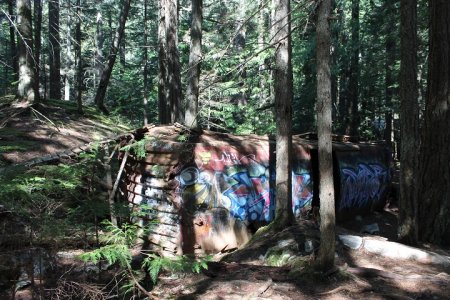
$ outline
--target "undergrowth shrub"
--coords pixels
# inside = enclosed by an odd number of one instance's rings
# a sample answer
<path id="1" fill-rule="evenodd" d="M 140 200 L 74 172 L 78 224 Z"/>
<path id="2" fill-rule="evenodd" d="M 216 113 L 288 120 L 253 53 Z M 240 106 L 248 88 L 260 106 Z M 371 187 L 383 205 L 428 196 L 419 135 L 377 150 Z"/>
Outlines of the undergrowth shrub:
<path id="1" fill-rule="evenodd" d="M 123 276 L 127 277 L 128 281 L 123 287 L 124 293 L 135 292 L 136 289 L 145 294 L 147 292 L 139 282 L 143 280 L 148 273 L 153 284 L 157 283 L 158 276 L 163 270 L 172 273 L 187 273 L 191 272 L 198 273 L 203 269 L 208 269 L 207 262 L 211 260 L 210 256 L 198 259 L 184 255 L 172 258 L 162 257 L 156 254 L 147 252 L 145 249 L 141 249 L 139 253 L 134 255 L 145 257 L 138 268 L 133 268 L 132 263 L 133 257 L 132 252 L 141 232 L 145 235 L 155 224 L 155 222 L 149 222 L 144 229 L 139 224 L 124 224 L 120 227 L 113 225 L 110 221 L 105 221 L 105 230 L 101 240 L 103 245 L 99 248 L 81 255 L 80 257 L 83 261 L 97 264 L 101 261 L 106 261 L 109 265 L 116 264 L 121 268 L 121 272 L 119 276 Z"/>
<path id="2" fill-rule="evenodd" d="M 97 224 L 109 215 L 109 207 L 107 201 L 107 191 L 98 181 L 104 174 L 101 149 L 97 145 L 91 152 L 82 153 L 78 160 L 56 165 L 41 165 L 30 168 L 21 167 L 9 168 L 0 175 L 0 204 L 20 217 L 28 226 L 32 242 L 60 242 L 64 239 L 78 237 L 86 240 L 87 232 L 95 230 Z"/>

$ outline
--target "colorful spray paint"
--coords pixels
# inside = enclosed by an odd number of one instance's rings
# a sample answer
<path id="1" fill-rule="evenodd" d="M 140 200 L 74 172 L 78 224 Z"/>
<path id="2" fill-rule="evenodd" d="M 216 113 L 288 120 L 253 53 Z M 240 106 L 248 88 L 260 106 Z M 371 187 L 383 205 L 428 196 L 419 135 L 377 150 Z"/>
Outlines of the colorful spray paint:
<path id="1" fill-rule="evenodd" d="M 185 142 L 178 142 L 180 134 L 178 130 L 172 126 L 161 126 L 151 130 L 146 134 L 156 138 L 147 147 L 148 156 L 144 159 L 132 158 L 127 165 L 126 193 L 130 202 L 137 206 L 144 204 L 152 209 L 148 216 L 161 221 L 150 238 L 152 244 L 177 254 L 194 251 L 211 252 L 237 247 L 249 239 L 247 225 L 254 223 L 269 223 L 274 217 L 276 201 L 273 144 L 268 138 L 253 136 L 244 137 L 204 132 Z M 334 163 L 334 173 L 338 198 L 336 207 L 338 216 L 355 215 L 383 204 L 390 184 L 390 155 L 384 146 L 367 144 L 333 143 Z M 314 143 L 295 137 L 294 142 L 292 180 L 293 211 L 296 217 L 301 218 L 311 210 L 313 201 L 318 203 L 314 178 L 318 179 L 317 168 L 317 150 Z"/>

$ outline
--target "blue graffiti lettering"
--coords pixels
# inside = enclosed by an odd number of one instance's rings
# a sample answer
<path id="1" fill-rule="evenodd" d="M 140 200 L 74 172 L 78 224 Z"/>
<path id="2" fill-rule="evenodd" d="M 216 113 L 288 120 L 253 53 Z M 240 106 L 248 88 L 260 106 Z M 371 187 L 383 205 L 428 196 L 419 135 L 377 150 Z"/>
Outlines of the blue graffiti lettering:
<path id="1" fill-rule="evenodd" d="M 342 188 L 341 193 L 342 196 L 340 205 L 340 209 L 355 207 L 358 208 L 362 208 L 380 200 L 386 188 L 389 177 L 389 173 L 386 167 L 384 167 L 378 164 L 369 164 L 359 163 L 357 170 L 350 168 L 341 168 L 341 184 Z"/>
<path id="2" fill-rule="evenodd" d="M 274 171 L 270 169 L 267 163 L 259 163 L 249 156 L 249 163 L 245 164 L 237 160 L 235 156 L 224 152 L 220 160 L 230 163 L 223 170 L 210 172 L 194 166 L 184 168 L 176 178 L 179 183 L 176 193 L 180 198 L 182 203 L 193 201 L 198 205 L 209 207 L 225 207 L 233 217 L 243 220 L 254 221 L 270 221 L 274 218 L 275 210 L 275 190 L 271 188 L 270 184 L 275 178 Z M 313 195 L 312 190 L 312 178 L 306 168 L 299 168 L 292 173 L 293 179 L 292 193 L 293 199 L 292 209 L 296 216 L 300 215 L 311 206 Z"/>
<path id="3" fill-rule="evenodd" d="M 293 212 L 295 216 L 299 216 L 311 206 L 313 197 L 312 188 L 312 182 L 310 174 L 305 171 L 299 174 L 292 172 L 292 198 Z"/>

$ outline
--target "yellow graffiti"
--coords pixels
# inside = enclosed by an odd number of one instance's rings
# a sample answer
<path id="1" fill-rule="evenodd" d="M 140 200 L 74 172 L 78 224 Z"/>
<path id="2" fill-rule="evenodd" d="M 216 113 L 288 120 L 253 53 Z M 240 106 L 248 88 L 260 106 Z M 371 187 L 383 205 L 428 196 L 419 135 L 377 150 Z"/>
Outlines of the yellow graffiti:
<path id="1" fill-rule="evenodd" d="M 199 155 L 203 163 L 204 164 L 208 164 L 211 159 L 212 155 L 211 156 L 211 152 L 207 151 L 209 152 L 203 152 L 199 153 Z"/>
<path id="2" fill-rule="evenodd" d="M 209 204 L 210 196 L 210 192 L 208 189 L 206 185 L 202 184 L 196 183 L 185 188 L 183 195 L 184 200 L 185 199 L 195 199 L 197 205 L 205 204 Z"/>

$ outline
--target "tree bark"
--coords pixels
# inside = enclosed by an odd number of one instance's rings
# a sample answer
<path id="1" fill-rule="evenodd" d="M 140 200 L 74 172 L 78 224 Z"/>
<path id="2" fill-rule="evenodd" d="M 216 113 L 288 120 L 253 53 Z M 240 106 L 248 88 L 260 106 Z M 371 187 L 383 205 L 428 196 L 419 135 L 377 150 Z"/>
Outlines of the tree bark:
<path id="1" fill-rule="evenodd" d="M 144 26 L 144 30 L 143 41 L 144 39 L 143 62 L 144 67 L 143 74 L 143 82 L 144 86 L 143 95 L 143 120 L 144 126 L 148 125 L 148 115 L 147 111 L 148 99 L 148 50 L 147 46 L 148 42 L 148 28 L 147 24 L 148 12 L 148 0 L 144 0 L 144 18 L 143 22 Z"/>
<path id="2" fill-rule="evenodd" d="M 386 127 L 384 133 L 384 140 L 388 142 L 391 145 L 393 141 L 392 137 L 393 133 L 393 105 L 392 101 L 394 94 L 394 85 L 395 81 L 394 74 L 394 70 L 396 59 L 395 54 L 395 36 L 396 32 L 392 29 L 391 22 L 395 22 L 394 17 L 396 17 L 394 9 L 394 5 L 393 1 L 386 1 L 384 9 L 384 17 L 388 24 L 385 24 L 386 29 L 385 47 L 386 53 L 385 76 L 385 110 L 386 108 L 385 117 Z"/>
<path id="3" fill-rule="evenodd" d="M 117 55 L 118 49 L 125 30 L 125 26 L 131 4 L 131 0 L 124 0 L 123 5 L 119 19 L 119 24 L 116 31 L 114 38 L 112 42 L 110 52 L 108 56 L 108 61 L 102 73 L 101 77 L 95 98 L 95 102 L 99 110 L 106 114 L 110 114 L 104 104 L 104 100 L 106 93 L 107 88 L 111 75 Z"/>
<path id="4" fill-rule="evenodd" d="M 352 33 L 351 38 L 351 57 L 349 74 L 348 99 L 348 111 L 347 109 L 348 119 L 346 131 L 346 134 L 354 136 L 358 135 L 358 129 L 360 121 L 358 109 L 359 85 L 359 64 L 360 42 L 360 37 L 359 33 L 360 29 L 360 22 L 359 18 L 360 6 L 359 0 L 352 0 L 352 7 L 351 30 Z"/>
<path id="5" fill-rule="evenodd" d="M 34 84 L 35 96 L 35 101 L 38 102 L 40 101 L 40 64 L 41 44 L 41 40 L 42 18 L 42 0 L 34 0 L 34 29 L 35 35 L 34 42 L 34 49 L 35 71 L 35 80 Z"/>
<path id="6" fill-rule="evenodd" d="M 19 72 L 18 65 L 18 59 L 16 47 L 16 37 L 14 25 L 13 23 L 14 7 L 15 0 L 9 0 L 8 5 L 8 13 L 11 19 L 10 21 L 10 25 L 9 29 L 10 33 L 10 47 L 12 63 L 14 75 L 14 81 L 17 81 Z"/>
<path id="7" fill-rule="evenodd" d="M 400 163 L 400 184 L 398 236 L 400 241 L 410 244 L 417 244 L 417 184 L 416 179 L 418 175 L 418 150 L 420 145 L 419 126 L 419 116 L 418 93 L 417 70 L 417 0 L 401 0 L 401 19 L 400 24 L 401 52 L 400 79 L 399 77 L 400 93 L 400 120 L 401 124 Z"/>
<path id="8" fill-rule="evenodd" d="M 334 265 L 335 249 L 335 204 L 333 174 L 332 139 L 331 135 L 332 117 L 331 83 L 330 64 L 330 51 L 331 41 L 329 21 L 329 17 L 331 10 L 331 0 L 322 0 L 319 5 L 317 18 L 316 33 L 317 44 L 316 48 L 317 66 L 317 99 L 318 103 L 317 107 L 318 137 L 318 159 L 319 163 L 320 189 L 319 195 L 320 201 L 320 223 L 321 241 L 317 263 L 319 268 L 324 271 L 331 269 Z"/>
<path id="9" fill-rule="evenodd" d="M 419 215 L 419 240 L 446 245 L 450 244 L 450 141 L 450 18 L 450 0 L 430 0 L 430 24 L 429 35 L 430 39 L 428 87 L 424 119 L 424 126 L 422 136 L 421 151 L 419 159 L 418 203 L 420 204 L 418 211 Z"/>
<path id="10" fill-rule="evenodd" d="M 184 115 L 182 110 L 181 97 L 181 77 L 180 62 L 178 48 L 178 0 L 165 0 L 166 5 L 165 12 L 166 37 L 167 61 L 167 71 L 166 92 L 167 100 L 170 106 L 170 122 L 172 123 L 176 122 L 183 123 Z"/>
<path id="11" fill-rule="evenodd" d="M 67 4 L 69 13 L 67 16 L 66 28 L 66 43 L 65 48 L 64 65 L 65 63 L 64 70 L 64 100 L 69 102 L 71 94 L 71 83 L 73 79 L 74 70 L 73 69 L 74 66 L 72 48 L 72 37 L 71 33 L 72 29 L 72 17 L 70 12 L 72 8 L 70 7 L 72 6 L 69 0 Z"/>
<path id="12" fill-rule="evenodd" d="M 97 85 L 100 80 L 101 77 L 104 69 L 104 64 L 103 47 L 104 43 L 103 26 L 103 21 L 101 12 L 99 7 L 97 12 L 96 21 L 95 47 L 94 64 L 95 69 L 95 73 L 96 79 L 95 77 L 94 83 Z"/>
<path id="13" fill-rule="evenodd" d="M 19 69 L 17 97 L 19 101 L 26 101 L 32 104 L 35 100 L 34 81 L 35 73 L 34 75 L 33 47 L 32 17 L 30 3 L 28 0 L 17 0 L 16 4 L 17 14 L 18 44 L 18 71 Z"/>
<path id="14" fill-rule="evenodd" d="M 203 0 L 192 0 L 192 13 L 191 36 L 191 46 L 189 59 L 188 80 L 188 85 L 186 95 L 186 101 L 185 124 L 189 127 L 194 128 L 198 127 L 198 109 L 199 85 L 201 66 L 200 67 L 202 56 L 201 48 L 202 42 L 202 20 Z"/>
<path id="15" fill-rule="evenodd" d="M 259 10 L 257 22 L 258 42 L 258 51 L 263 51 L 266 46 L 266 37 L 267 27 L 265 23 L 267 15 L 266 9 L 267 3 L 263 0 L 258 0 L 258 10 Z M 260 90 L 259 95 L 259 106 L 260 108 L 266 105 L 270 104 L 271 99 L 269 98 L 270 89 L 267 88 L 267 74 L 268 66 L 265 61 L 258 67 L 259 86 Z"/>
<path id="16" fill-rule="evenodd" d="M 158 39 L 158 53 L 159 69 L 158 92 L 158 110 L 159 120 L 160 124 L 168 124 L 170 121 L 168 105 L 168 100 L 166 92 L 167 86 L 167 74 L 168 70 L 167 59 L 166 27 L 166 0 L 160 0 L 159 7 L 159 16 Z"/>
<path id="17" fill-rule="evenodd" d="M 49 16 L 49 56 L 50 64 L 49 93 L 49 97 L 52 99 L 60 100 L 62 96 L 61 91 L 61 77 L 60 70 L 61 66 L 60 55 L 60 11 L 59 0 L 50 0 L 48 4 Z"/>
<path id="18" fill-rule="evenodd" d="M 281 229 L 291 225 L 293 220 L 292 203 L 292 172 L 291 168 L 292 150 L 292 137 L 291 133 L 292 127 L 292 88 L 293 84 L 291 58 L 291 45 L 290 4 L 290 0 L 272 0 L 273 11 L 272 24 L 273 40 L 275 52 L 274 79 L 275 106 L 276 126 L 276 207 L 275 218 L 273 225 L 275 229 Z"/>
<path id="19" fill-rule="evenodd" d="M 77 0 L 76 5 L 76 18 L 75 41 L 76 39 L 75 46 L 75 53 L 76 75 L 76 95 L 77 107 L 78 113 L 83 114 L 82 99 L 83 75 L 82 59 L 81 48 L 81 41 L 82 43 L 81 34 L 81 0 Z"/>

